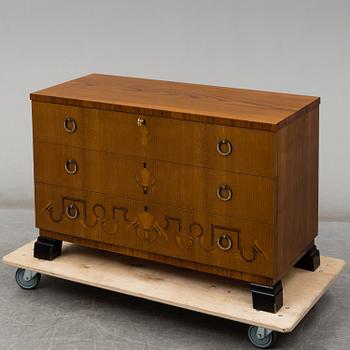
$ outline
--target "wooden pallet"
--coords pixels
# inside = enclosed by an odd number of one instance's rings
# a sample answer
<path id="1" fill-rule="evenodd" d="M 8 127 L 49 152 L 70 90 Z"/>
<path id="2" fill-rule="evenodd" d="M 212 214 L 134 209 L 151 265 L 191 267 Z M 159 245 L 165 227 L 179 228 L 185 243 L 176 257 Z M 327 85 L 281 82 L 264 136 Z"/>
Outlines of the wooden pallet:
<path id="1" fill-rule="evenodd" d="M 52 276 L 130 295 L 207 314 L 281 332 L 291 332 L 332 284 L 344 268 L 346 264 L 343 260 L 321 256 L 321 265 L 314 273 L 293 268 L 283 281 L 284 289 L 284 306 L 275 314 L 253 310 L 251 303 L 251 294 L 248 284 L 207 274 L 195 272 L 115 254 L 82 247 L 64 242 L 62 255 L 52 261 L 40 260 L 33 257 L 33 241 L 5 256 L 2 261 L 6 264 Z"/>

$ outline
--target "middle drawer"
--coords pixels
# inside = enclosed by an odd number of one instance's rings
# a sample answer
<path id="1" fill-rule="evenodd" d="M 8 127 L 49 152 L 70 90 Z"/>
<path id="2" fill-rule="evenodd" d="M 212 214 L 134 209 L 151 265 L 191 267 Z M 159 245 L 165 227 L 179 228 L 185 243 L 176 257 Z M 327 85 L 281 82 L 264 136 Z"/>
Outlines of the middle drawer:
<path id="1" fill-rule="evenodd" d="M 275 179 L 266 177 L 234 173 L 162 161 L 153 160 L 105 152 L 92 151 L 76 147 L 39 142 L 34 142 L 35 181 L 38 182 L 115 195 L 131 199 L 137 199 L 159 204 L 168 205 L 192 210 L 204 213 L 209 213 L 273 224 L 275 220 Z"/>

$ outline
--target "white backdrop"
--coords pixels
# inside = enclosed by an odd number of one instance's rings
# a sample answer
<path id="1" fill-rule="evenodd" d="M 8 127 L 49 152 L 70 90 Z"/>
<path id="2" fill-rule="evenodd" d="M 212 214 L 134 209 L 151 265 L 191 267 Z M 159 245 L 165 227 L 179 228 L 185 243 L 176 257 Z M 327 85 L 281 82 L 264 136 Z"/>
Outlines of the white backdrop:
<path id="1" fill-rule="evenodd" d="M 350 6 L 348 1 L 246 1 L 191 1 L 187 0 L 107 1 L 0 1 L 0 94 L 1 98 L 0 135 L 0 207 L 32 207 L 33 203 L 30 92 L 83 75 L 94 72 L 219 85 L 297 93 L 321 96 L 320 161 L 320 216 L 324 219 L 350 220 L 350 117 L 349 113 L 350 91 Z"/>

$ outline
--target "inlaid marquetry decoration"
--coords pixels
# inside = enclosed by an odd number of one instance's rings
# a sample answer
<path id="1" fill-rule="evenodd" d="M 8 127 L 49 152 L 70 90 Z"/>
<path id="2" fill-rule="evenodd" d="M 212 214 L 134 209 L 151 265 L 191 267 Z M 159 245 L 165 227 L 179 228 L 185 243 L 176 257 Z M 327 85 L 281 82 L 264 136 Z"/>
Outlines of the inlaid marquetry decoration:
<path id="1" fill-rule="evenodd" d="M 262 255 L 267 261 L 268 257 L 264 251 L 259 245 L 256 239 L 253 245 L 246 248 L 242 247 L 241 236 L 240 230 L 233 228 L 217 225 L 212 225 L 212 236 L 213 244 L 217 246 L 220 250 L 233 253 L 236 258 L 247 263 L 252 263 L 256 259 L 258 255 Z"/>
<path id="2" fill-rule="evenodd" d="M 159 236 L 163 236 L 167 241 L 168 239 L 167 233 L 165 231 L 169 226 L 170 217 L 165 219 L 166 224 L 162 227 L 159 222 L 155 219 L 153 215 L 148 212 L 145 206 L 145 210 L 136 215 L 131 221 L 128 217 L 128 209 L 121 207 L 113 207 L 111 217 L 107 218 L 106 209 L 100 204 L 96 204 L 92 207 L 91 214 L 87 215 L 87 209 L 86 201 L 80 199 L 65 197 L 63 197 L 61 206 L 62 210 L 57 210 L 52 202 L 49 202 L 42 211 L 46 213 L 54 223 L 68 223 L 73 220 L 78 222 L 82 227 L 88 229 L 94 228 L 99 224 L 104 232 L 108 234 L 113 234 L 119 232 L 121 223 L 127 223 L 127 230 L 135 232 L 140 239 L 150 242 L 155 241 Z"/>
<path id="3" fill-rule="evenodd" d="M 144 194 L 147 194 L 150 189 L 152 188 L 155 183 L 155 178 L 153 174 L 148 170 L 146 162 L 143 162 L 143 165 L 139 172 L 136 176 L 136 182 L 139 187 L 140 187 Z"/>
<path id="4" fill-rule="evenodd" d="M 198 223 L 190 224 L 189 233 L 186 240 L 178 235 L 176 237 L 176 241 L 179 247 L 186 249 L 193 248 L 196 242 L 204 249 L 209 252 L 216 251 L 222 251 L 233 254 L 238 259 L 247 263 L 251 263 L 261 254 L 266 260 L 268 259 L 267 255 L 259 245 L 259 244 L 255 239 L 254 245 L 244 249 L 241 245 L 240 231 L 236 229 L 218 225 L 211 225 L 211 247 L 206 247 L 204 241 L 203 227 Z"/>
<path id="5" fill-rule="evenodd" d="M 131 215 L 126 208 L 113 206 L 108 216 L 106 210 L 101 204 L 96 204 L 92 206 L 89 216 L 87 210 L 86 200 L 67 197 L 63 197 L 60 210 L 56 208 L 52 202 L 48 203 L 43 210 L 54 223 L 68 223 L 74 221 L 78 222 L 84 229 L 92 229 L 100 225 L 101 229 L 107 234 L 112 235 L 127 231 L 132 232 L 141 240 L 152 243 L 159 239 L 163 239 L 171 244 L 174 239 L 179 248 L 187 250 L 192 249 L 196 249 L 197 245 L 207 253 L 218 254 L 219 252 L 227 254 L 232 254 L 232 256 L 246 263 L 253 263 L 259 255 L 268 260 L 267 255 L 256 240 L 253 245 L 243 247 L 240 230 L 234 228 L 213 224 L 211 226 L 211 230 L 206 234 L 202 225 L 197 222 L 191 223 L 190 225 L 182 224 L 182 219 L 166 216 L 161 220 L 156 218 L 149 210 L 146 205 L 142 211 L 138 213 L 130 220 Z"/>
<path id="6" fill-rule="evenodd" d="M 95 204 L 92 208 L 92 215 L 87 216 L 86 201 L 80 199 L 65 197 L 63 197 L 61 206 L 62 210 L 57 214 L 54 205 L 50 201 L 43 210 L 47 213 L 52 221 L 56 223 L 66 223 L 75 220 L 80 223 L 81 226 L 85 228 L 95 228 L 99 224 L 104 232 L 108 234 L 113 234 L 118 231 L 120 220 L 126 216 L 127 209 L 114 207 L 111 218 L 107 218 L 105 208 L 99 204 Z"/>
<path id="7" fill-rule="evenodd" d="M 140 239 L 142 239 L 146 241 L 151 242 L 155 241 L 159 236 L 163 236 L 168 241 L 168 237 L 167 235 L 157 220 L 147 210 L 146 206 L 144 211 L 140 213 L 133 219 L 128 228 L 130 230 L 134 230 Z"/>
<path id="8" fill-rule="evenodd" d="M 145 146 L 148 144 L 149 140 L 149 131 L 147 127 L 145 119 L 140 116 L 137 120 L 138 130 L 138 135 L 142 145 Z"/>
<path id="9" fill-rule="evenodd" d="M 197 241 L 201 248 L 208 252 L 215 250 L 215 246 L 213 246 L 210 241 L 210 247 L 207 247 L 204 241 L 204 232 L 203 228 L 200 224 L 195 222 L 196 223 L 192 223 L 189 227 L 189 233 L 185 240 L 183 237 L 178 234 L 175 238 L 178 246 L 183 249 L 189 249 L 194 247 Z"/>

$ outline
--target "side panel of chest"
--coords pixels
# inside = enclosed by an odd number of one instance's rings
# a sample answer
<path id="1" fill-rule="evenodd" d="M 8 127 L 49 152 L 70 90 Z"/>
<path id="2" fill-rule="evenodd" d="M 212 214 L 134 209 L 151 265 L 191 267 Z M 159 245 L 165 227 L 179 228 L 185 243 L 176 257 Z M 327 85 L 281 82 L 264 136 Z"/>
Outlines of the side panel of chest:
<path id="1" fill-rule="evenodd" d="M 296 262 L 300 257 L 301 253 L 307 249 L 316 237 L 318 232 L 318 178 L 319 156 L 318 150 L 319 146 L 319 109 L 315 108 L 291 123 L 277 133 L 278 155 L 278 174 L 276 190 L 277 192 L 277 230 L 278 238 L 276 246 L 276 269 L 278 276 L 282 277 Z"/>

